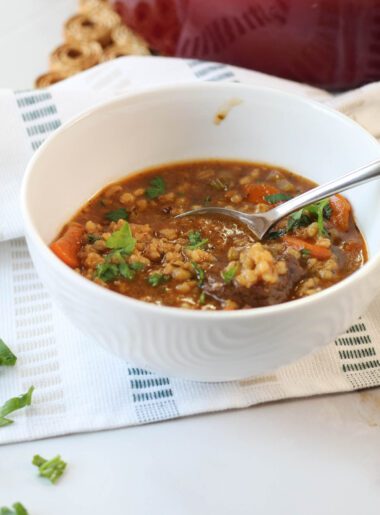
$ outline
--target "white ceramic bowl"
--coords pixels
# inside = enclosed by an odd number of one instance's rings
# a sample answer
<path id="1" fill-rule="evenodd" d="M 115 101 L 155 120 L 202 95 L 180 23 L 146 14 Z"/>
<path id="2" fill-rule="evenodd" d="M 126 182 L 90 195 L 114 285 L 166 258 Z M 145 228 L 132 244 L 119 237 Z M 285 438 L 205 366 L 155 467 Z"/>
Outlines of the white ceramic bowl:
<path id="1" fill-rule="evenodd" d="M 93 340 L 125 359 L 144 367 L 170 375 L 206 381 L 233 380 L 273 370 L 302 356 L 331 341 L 362 314 L 379 289 L 380 257 L 380 215 L 379 211 L 380 183 L 374 182 L 347 193 L 353 204 L 358 223 L 367 240 L 370 260 L 363 268 L 333 287 L 306 298 L 275 306 L 233 312 L 203 312 L 156 306 L 114 293 L 83 278 L 66 266 L 49 250 L 48 245 L 65 222 L 93 195 L 106 184 L 147 167 L 183 160 L 215 157 L 257 161 L 279 165 L 318 182 L 324 182 L 380 157 L 380 146 L 368 133 L 347 118 L 318 104 L 286 93 L 236 84 L 197 83 L 165 87 L 120 97 L 90 111 L 59 129 L 37 152 L 28 166 L 22 190 L 22 207 L 29 249 L 38 272 L 54 298 L 74 323 Z M 240 99 L 242 103 L 234 108 L 219 126 L 212 123 L 215 113 L 232 98 Z"/>

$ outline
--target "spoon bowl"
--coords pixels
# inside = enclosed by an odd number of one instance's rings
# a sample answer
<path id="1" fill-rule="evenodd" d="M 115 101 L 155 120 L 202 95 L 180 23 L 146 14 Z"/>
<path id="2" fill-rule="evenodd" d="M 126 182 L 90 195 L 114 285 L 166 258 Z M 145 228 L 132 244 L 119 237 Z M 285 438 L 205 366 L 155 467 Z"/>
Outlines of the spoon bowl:
<path id="1" fill-rule="evenodd" d="M 195 209 L 187 211 L 176 216 L 175 218 L 180 218 L 197 215 L 218 214 L 231 217 L 245 224 L 256 237 L 261 240 L 273 225 L 289 214 L 308 205 L 321 200 L 335 194 L 360 185 L 380 177 L 380 160 L 376 160 L 366 165 L 348 173 L 323 185 L 317 186 L 294 198 L 277 206 L 266 212 L 255 214 L 251 214 L 232 209 L 212 206 Z"/>

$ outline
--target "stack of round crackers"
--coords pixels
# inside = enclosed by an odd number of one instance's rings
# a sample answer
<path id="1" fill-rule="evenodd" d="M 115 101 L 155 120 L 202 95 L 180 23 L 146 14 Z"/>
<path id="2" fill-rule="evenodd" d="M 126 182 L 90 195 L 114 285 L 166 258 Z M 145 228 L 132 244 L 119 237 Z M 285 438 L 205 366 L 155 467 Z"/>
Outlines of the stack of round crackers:
<path id="1" fill-rule="evenodd" d="M 123 24 L 121 18 L 110 6 L 107 0 L 79 0 L 79 13 L 67 20 L 64 26 L 64 34 L 65 42 L 54 50 L 51 54 L 49 71 L 37 78 L 35 84 L 37 88 L 46 87 L 62 80 L 74 74 L 108 60 L 127 55 L 149 55 L 150 51 L 146 42 L 134 32 Z"/>

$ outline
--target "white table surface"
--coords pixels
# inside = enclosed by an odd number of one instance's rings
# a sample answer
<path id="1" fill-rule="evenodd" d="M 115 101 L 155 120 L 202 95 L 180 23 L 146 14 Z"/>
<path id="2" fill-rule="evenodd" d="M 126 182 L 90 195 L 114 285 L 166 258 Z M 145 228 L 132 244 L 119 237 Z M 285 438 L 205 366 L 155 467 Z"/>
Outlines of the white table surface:
<path id="1" fill-rule="evenodd" d="M 30 515 L 133 515 L 204 515 L 378 515 L 380 510 L 380 394 L 379 389 L 366 392 L 276 403 L 244 410 L 196 417 L 121 430 L 69 436 L 0 447 L 0 507 L 20 500 L 28 509 Z M 46 70 L 48 51 L 59 43 L 62 23 L 75 9 L 75 0 L 0 0 L 0 87 L 24 89 L 32 86 L 35 76 Z M 67 472 L 58 485 L 54 486 L 38 478 L 30 462 L 35 453 L 50 456 L 60 453 L 70 463 Z"/>

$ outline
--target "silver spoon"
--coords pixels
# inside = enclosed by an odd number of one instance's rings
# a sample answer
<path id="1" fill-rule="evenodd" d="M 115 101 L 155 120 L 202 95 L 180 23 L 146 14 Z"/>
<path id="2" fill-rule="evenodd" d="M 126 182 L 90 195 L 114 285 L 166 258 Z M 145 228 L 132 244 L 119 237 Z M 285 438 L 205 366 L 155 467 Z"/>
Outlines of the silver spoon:
<path id="1" fill-rule="evenodd" d="M 357 169 L 341 177 L 307 191 L 300 195 L 263 213 L 251 214 L 226 208 L 218 207 L 207 207 L 195 209 L 179 214 L 174 218 L 182 218 L 188 216 L 207 214 L 219 214 L 231 217 L 245 223 L 247 226 L 260 241 L 263 238 L 268 230 L 277 222 L 289 214 L 301 208 L 335 194 L 365 183 L 380 177 L 380 159 L 367 165 Z"/>

